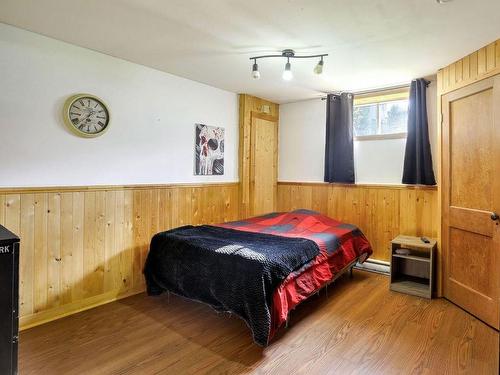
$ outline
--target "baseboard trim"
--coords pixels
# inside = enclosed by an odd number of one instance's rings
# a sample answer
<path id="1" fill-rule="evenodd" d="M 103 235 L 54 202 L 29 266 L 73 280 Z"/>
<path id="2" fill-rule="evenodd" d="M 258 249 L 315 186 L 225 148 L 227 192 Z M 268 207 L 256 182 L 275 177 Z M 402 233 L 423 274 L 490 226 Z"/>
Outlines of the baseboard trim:
<path id="1" fill-rule="evenodd" d="M 355 267 L 357 269 L 378 273 L 386 275 L 390 275 L 390 262 L 369 259 L 362 263 L 357 263 Z"/>
<path id="2" fill-rule="evenodd" d="M 53 308 L 29 315 L 23 316 L 19 318 L 20 330 L 21 331 L 75 314 L 87 310 L 137 294 L 144 292 L 144 288 L 142 287 L 137 289 L 123 290 L 115 290 L 85 299 Z"/>

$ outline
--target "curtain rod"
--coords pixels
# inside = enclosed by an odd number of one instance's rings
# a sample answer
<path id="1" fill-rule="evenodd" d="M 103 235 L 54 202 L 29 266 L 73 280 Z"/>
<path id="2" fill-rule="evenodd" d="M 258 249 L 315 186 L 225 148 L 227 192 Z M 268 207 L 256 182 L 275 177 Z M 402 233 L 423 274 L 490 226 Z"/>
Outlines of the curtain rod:
<path id="1" fill-rule="evenodd" d="M 350 93 L 356 95 L 361 95 L 373 93 L 377 93 L 386 91 L 390 91 L 399 89 L 408 88 L 410 87 L 410 84 L 403 84 L 401 85 L 382 88 L 365 90 Z M 331 94 L 339 95 L 345 92 L 346 91 L 342 91 L 340 92 L 335 92 Z M 321 100 L 326 100 L 327 97 L 321 97 Z M 431 82 L 427 81 L 427 85 Z"/>

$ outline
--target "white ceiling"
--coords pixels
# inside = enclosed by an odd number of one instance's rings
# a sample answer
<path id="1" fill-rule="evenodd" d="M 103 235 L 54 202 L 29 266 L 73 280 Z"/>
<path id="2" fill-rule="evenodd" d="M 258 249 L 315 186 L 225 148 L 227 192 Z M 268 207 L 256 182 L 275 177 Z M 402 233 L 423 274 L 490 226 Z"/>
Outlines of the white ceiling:
<path id="1" fill-rule="evenodd" d="M 405 83 L 414 78 L 433 74 L 440 68 L 500 37 L 500 0 L 457 0 L 441 6 L 433 0 L 169 0 L 0 0 L 0 21 L 74 44 L 234 92 L 248 93 L 282 103 L 320 96 L 324 92 L 377 88 Z M 316 60 L 292 60 L 292 67 L 295 77 L 291 82 L 284 82 L 281 78 L 284 62 L 280 59 L 262 60 L 259 64 L 262 79 L 254 80 L 250 77 L 251 63 L 248 58 L 254 55 L 279 51 L 285 48 L 293 48 L 299 53 L 329 53 L 323 75 L 317 76 L 312 73 Z"/>

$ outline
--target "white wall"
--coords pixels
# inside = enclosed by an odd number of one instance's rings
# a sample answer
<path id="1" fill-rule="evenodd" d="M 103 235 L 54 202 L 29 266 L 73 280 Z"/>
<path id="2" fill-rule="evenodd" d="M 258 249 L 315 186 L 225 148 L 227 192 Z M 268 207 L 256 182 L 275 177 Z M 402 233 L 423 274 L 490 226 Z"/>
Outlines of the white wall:
<path id="1" fill-rule="evenodd" d="M 404 159 L 404 154 L 406 142 L 406 138 L 402 139 L 375 140 L 369 141 L 354 141 L 354 154 L 356 182 L 363 184 L 401 184 Z"/>
<path id="2" fill-rule="evenodd" d="M 280 105 L 280 124 L 279 181 L 322 182 L 324 175 L 324 162 L 326 123 L 326 101 L 317 99 Z M 393 140 L 354 141 L 354 155 L 356 179 L 356 183 L 373 184 L 401 184 L 405 145 L 406 139 L 391 139 Z M 427 91 L 428 116 L 431 147 L 434 155 L 436 151 L 436 83 L 434 79 Z M 436 161 L 434 157 L 434 170 L 436 174 Z"/>
<path id="3" fill-rule="evenodd" d="M 237 181 L 238 114 L 237 95 L 232 93 L 58 41 L 0 23 L 0 143 L 1 147 L 0 174 L 0 186 L 52 186 L 208 182 Z M 61 114 L 63 103 L 68 96 L 81 92 L 93 93 L 106 102 L 111 114 L 110 129 L 103 135 L 93 139 L 86 139 L 75 136 L 63 124 Z M 195 126 L 196 122 L 225 127 L 225 176 L 194 176 L 194 148 Z"/>
<path id="4" fill-rule="evenodd" d="M 292 103 L 282 104 L 280 106 L 279 143 L 279 158 L 278 181 L 301 181 L 306 182 L 323 181 L 324 171 L 324 167 L 326 124 L 326 105 L 325 101 L 316 99 Z"/>

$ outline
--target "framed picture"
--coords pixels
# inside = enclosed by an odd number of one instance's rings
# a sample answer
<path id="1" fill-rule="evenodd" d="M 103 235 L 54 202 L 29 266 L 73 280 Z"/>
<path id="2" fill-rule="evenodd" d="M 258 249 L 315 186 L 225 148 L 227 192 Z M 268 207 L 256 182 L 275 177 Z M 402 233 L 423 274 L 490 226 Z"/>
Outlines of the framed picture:
<path id="1" fill-rule="evenodd" d="M 195 124 L 195 175 L 224 175 L 224 128 L 205 125 L 203 124 Z"/>

